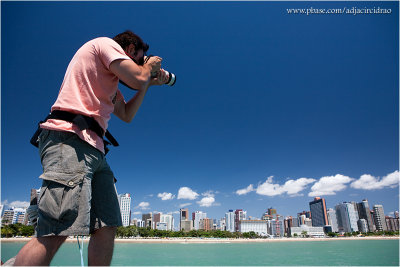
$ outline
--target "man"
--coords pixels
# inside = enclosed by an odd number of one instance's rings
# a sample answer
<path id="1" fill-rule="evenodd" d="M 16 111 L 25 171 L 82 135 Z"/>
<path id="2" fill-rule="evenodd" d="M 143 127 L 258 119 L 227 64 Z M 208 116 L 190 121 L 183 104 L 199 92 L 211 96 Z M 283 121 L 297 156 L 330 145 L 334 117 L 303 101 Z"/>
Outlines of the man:
<path id="1" fill-rule="evenodd" d="M 76 52 L 68 67 L 57 99 L 51 109 L 53 115 L 40 125 L 42 131 L 38 138 L 39 151 L 44 173 L 40 176 L 43 180 L 38 206 L 37 235 L 21 249 L 16 258 L 15 265 L 49 265 L 57 250 L 69 235 L 91 235 L 88 250 L 88 265 L 111 265 L 116 228 L 122 225 L 120 210 L 114 184 L 114 176 L 106 161 L 103 134 L 107 128 L 111 112 L 125 122 L 130 122 L 138 110 L 149 87 L 166 83 L 168 79 L 164 70 L 160 68 L 162 59 L 158 57 L 144 57 L 149 46 L 138 36 L 129 30 L 110 39 L 105 37 L 97 38 L 86 43 Z M 117 87 L 119 80 L 139 92 L 127 102 Z"/>

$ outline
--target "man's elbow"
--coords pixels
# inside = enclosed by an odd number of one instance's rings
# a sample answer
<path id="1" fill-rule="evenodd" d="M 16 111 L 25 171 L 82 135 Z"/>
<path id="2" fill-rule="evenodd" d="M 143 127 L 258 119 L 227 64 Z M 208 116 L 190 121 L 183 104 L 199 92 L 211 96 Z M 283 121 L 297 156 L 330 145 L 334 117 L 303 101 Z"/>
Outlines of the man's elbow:
<path id="1" fill-rule="evenodd" d="M 134 117 L 130 118 L 126 118 L 124 121 L 124 122 L 128 123 L 132 122 L 133 118 Z"/>
<path id="2" fill-rule="evenodd" d="M 128 123 L 132 122 L 133 118 L 134 118 L 134 116 L 130 116 L 126 114 L 126 115 L 121 118 L 122 120 L 123 121 L 127 123 Z"/>

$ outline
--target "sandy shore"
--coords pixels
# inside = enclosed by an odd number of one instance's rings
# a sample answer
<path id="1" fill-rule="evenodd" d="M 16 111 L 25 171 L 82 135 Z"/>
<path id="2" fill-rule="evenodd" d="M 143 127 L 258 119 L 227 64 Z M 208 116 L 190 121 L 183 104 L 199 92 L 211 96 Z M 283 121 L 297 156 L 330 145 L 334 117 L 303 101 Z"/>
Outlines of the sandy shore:
<path id="1" fill-rule="evenodd" d="M 380 237 L 350 237 L 328 238 L 281 238 L 259 239 L 238 239 L 220 238 L 222 239 L 214 238 L 137 238 L 115 239 L 115 243 L 253 243 L 276 242 L 288 242 L 311 241 L 327 241 L 350 240 L 399 240 L 399 237 Z M 32 238 L 0 238 L 1 242 L 27 242 Z M 78 240 L 75 238 L 68 238 L 66 242 L 75 242 Z M 89 237 L 84 239 L 85 242 L 89 241 Z"/>

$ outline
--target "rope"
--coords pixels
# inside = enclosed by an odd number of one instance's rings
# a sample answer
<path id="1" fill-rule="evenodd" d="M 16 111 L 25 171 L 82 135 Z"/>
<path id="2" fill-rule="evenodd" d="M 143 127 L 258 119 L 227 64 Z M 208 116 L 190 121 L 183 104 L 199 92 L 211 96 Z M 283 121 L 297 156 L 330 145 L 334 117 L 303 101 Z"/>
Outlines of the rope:
<path id="1" fill-rule="evenodd" d="M 79 236 L 77 236 L 77 240 L 78 246 L 80 252 L 81 260 L 81 266 L 84 267 L 83 252 L 83 245 L 84 247 L 83 240 L 84 236 L 82 236 L 82 245 L 80 245 L 79 240 Z"/>

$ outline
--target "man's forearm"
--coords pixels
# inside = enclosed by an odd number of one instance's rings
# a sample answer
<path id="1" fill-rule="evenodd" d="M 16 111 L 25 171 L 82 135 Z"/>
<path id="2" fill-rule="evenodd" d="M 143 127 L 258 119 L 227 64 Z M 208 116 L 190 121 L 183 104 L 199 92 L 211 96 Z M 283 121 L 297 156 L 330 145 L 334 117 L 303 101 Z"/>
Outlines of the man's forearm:
<path id="1" fill-rule="evenodd" d="M 125 105 L 125 121 L 130 122 L 132 121 L 141 105 L 146 94 L 148 89 L 149 85 L 144 88 L 136 93 L 135 96 L 130 99 Z"/>

